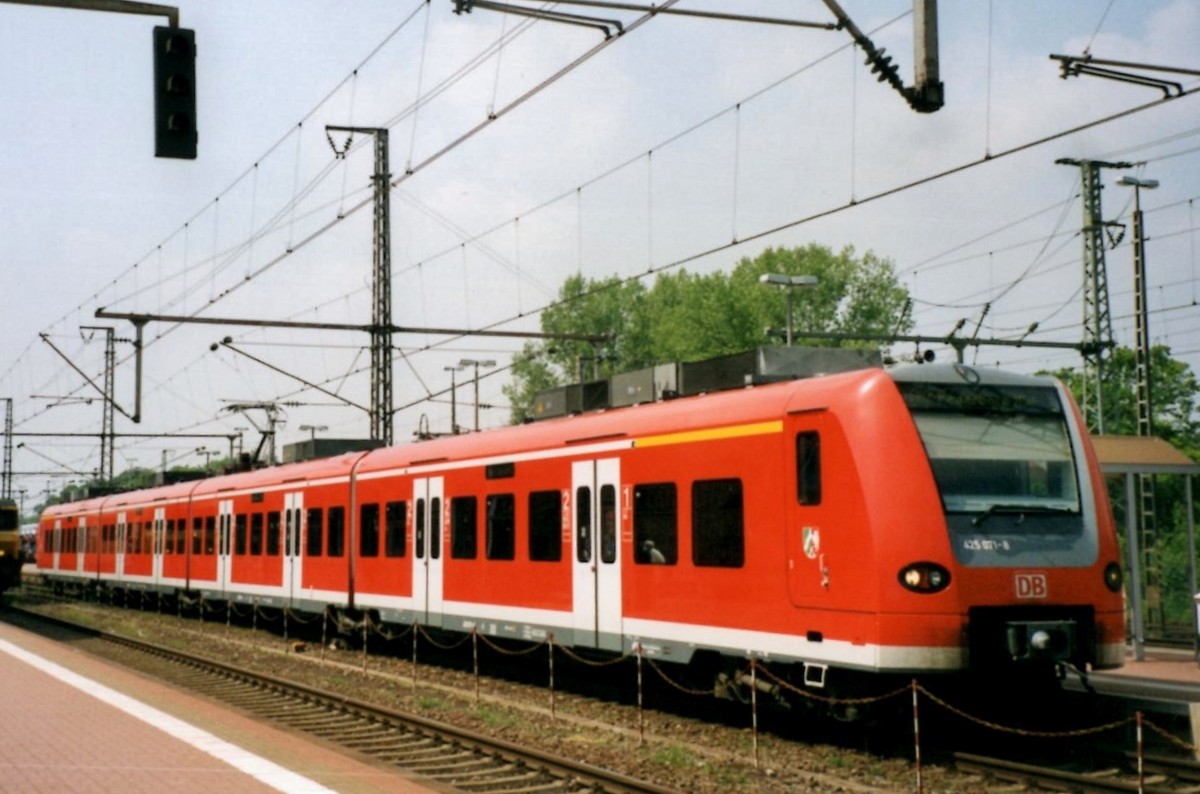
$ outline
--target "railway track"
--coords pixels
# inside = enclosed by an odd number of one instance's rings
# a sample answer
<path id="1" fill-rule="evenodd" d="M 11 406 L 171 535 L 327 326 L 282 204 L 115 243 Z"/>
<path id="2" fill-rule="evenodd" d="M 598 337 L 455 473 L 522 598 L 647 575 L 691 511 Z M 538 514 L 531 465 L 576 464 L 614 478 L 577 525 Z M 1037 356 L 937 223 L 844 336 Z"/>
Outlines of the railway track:
<path id="1" fill-rule="evenodd" d="M 10 606 L 7 614 L 34 623 L 48 624 L 105 641 L 155 661 L 154 674 L 170 682 L 228 704 L 260 718 L 317 737 L 441 785 L 467 792 L 550 794 L 581 792 L 621 794 L 678 794 L 677 790 L 625 776 L 616 772 L 513 744 L 417 715 L 401 712 L 135 639 L 116 635 Z"/>
<path id="2" fill-rule="evenodd" d="M 986 781 L 1016 784 L 1033 790 L 1068 791 L 1080 794 L 1111 794 L 1115 792 L 1144 792 L 1148 794 L 1197 794 L 1200 790 L 1200 764 L 1189 759 L 1161 756 L 1145 756 L 1140 776 L 1137 770 L 1136 758 L 1130 757 L 1127 769 L 1113 768 L 1087 772 L 1080 772 L 1040 766 L 964 753 L 955 753 L 954 758 L 956 767 L 962 772 L 978 775 Z"/>

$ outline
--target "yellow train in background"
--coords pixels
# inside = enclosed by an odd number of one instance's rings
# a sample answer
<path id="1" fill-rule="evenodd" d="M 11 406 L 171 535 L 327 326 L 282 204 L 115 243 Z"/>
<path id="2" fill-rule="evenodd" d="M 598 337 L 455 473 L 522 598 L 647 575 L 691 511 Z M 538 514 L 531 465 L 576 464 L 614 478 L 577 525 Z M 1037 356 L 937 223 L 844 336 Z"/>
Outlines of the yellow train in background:
<path id="1" fill-rule="evenodd" d="M 3 592 L 19 583 L 23 558 L 20 533 L 20 516 L 18 507 L 15 501 L 8 499 L 0 499 L 0 592 Z"/>

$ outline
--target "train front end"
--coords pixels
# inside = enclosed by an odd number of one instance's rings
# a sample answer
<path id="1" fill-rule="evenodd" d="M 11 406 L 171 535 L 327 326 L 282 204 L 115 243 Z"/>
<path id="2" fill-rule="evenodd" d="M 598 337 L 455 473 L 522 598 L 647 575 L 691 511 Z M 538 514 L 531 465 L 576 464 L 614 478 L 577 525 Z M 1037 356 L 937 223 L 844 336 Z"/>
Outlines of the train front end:
<path id="1" fill-rule="evenodd" d="M 961 638 L 964 665 L 973 672 L 1030 671 L 1066 663 L 1082 670 L 1114 668 L 1123 664 L 1125 642 L 1123 580 L 1115 528 L 1102 477 L 1085 427 L 1070 394 L 1058 381 L 957 365 L 908 368 L 893 375 L 923 444 L 940 500 L 950 544 L 950 559 L 898 566 L 897 584 L 912 597 L 950 596 L 965 629 Z"/>

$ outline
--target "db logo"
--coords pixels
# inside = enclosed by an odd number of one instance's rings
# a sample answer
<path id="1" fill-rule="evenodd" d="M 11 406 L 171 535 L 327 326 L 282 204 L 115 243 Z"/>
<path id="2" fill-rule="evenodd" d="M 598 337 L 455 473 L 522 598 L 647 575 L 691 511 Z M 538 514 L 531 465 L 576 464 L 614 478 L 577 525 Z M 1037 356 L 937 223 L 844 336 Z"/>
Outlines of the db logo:
<path id="1" fill-rule="evenodd" d="M 1016 573 L 1014 577 L 1016 598 L 1021 599 L 1043 599 L 1048 597 L 1048 581 L 1045 573 Z"/>

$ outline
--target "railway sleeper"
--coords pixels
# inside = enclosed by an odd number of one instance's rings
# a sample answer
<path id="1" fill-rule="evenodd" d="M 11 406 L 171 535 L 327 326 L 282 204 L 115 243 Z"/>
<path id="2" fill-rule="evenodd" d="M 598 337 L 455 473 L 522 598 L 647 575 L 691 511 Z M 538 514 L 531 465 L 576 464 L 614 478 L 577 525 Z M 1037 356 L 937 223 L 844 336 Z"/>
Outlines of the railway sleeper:
<path id="1" fill-rule="evenodd" d="M 481 763 L 472 768 L 465 768 L 444 772 L 431 773 L 427 771 L 421 771 L 421 776 L 428 779 L 445 782 L 457 787 L 460 781 L 474 780 L 490 772 L 490 763 Z M 490 786 L 496 786 L 493 781 Z"/>
<path id="2" fill-rule="evenodd" d="M 421 775 L 437 779 L 449 779 L 465 775 L 469 776 L 489 770 L 497 763 L 496 759 L 477 755 L 472 758 L 454 763 L 442 765 L 436 768 L 427 767 L 421 769 Z"/>
<path id="3" fill-rule="evenodd" d="M 380 724 L 373 724 L 373 726 L 364 726 L 354 738 L 347 740 L 354 742 L 354 746 L 380 744 L 387 742 L 395 741 L 399 735 L 395 727 L 387 726 L 380 726 Z"/>
<path id="4" fill-rule="evenodd" d="M 421 750 L 410 750 L 401 748 L 391 751 L 386 751 L 378 755 L 390 761 L 396 762 L 406 759 L 411 759 L 432 758 L 445 752 L 445 745 L 431 742 L 431 746 Z"/>
<path id="5" fill-rule="evenodd" d="M 469 761 L 474 762 L 481 758 L 474 751 L 460 750 L 447 750 L 444 754 L 416 761 L 406 765 L 411 769 L 418 771 L 429 770 L 433 771 L 446 768 Z"/>
<path id="6" fill-rule="evenodd" d="M 527 770 L 519 774 L 502 777 L 494 777 L 482 775 L 474 776 L 469 780 L 461 780 L 453 782 L 456 788 L 470 791 L 480 789 L 490 790 L 503 787 L 508 791 L 507 787 L 511 785 L 533 782 L 544 779 L 544 774 Z"/>
<path id="7" fill-rule="evenodd" d="M 356 723 L 354 718 L 343 715 L 296 715 L 291 717 L 285 716 L 277 719 L 282 722 L 292 727 L 308 731 L 314 731 L 326 728 L 345 728 Z"/>
<path id="8" fill-rule="evenodd" d="M 549 792 L 560 792 L 565 791 L 570 784 L 566 781 L 551 778 L 548 782 L 538 785 L 527 786 L 519 789 L 506 789 L 504 794 L 545 794 Z"/>
<path id="9" fill-rule="evenodd" d="M 383 749 L 394 746 L 397 741 L 403 736 L 394 729 L 390 729 L 386 732 L 371 736 L 367 736 L 350 739 L 344 742 L 347 747 L 360 750 L 367 752 L 371 752 L 374 748 Z"/>
<path id="10" fill-rule="evenodd" d="M 369 726 L 365 727 L 354 723 L 350 723 L 343 726 L 330 726 L 326 728 L 320 728 L 316 731 L 319 735 L 336 736 L 340 743 L 364 736 L 378 736 L 378 734 L 368 734 L 364 732 L 370 730 Z"/>

